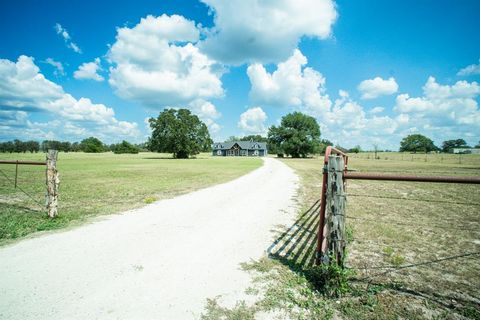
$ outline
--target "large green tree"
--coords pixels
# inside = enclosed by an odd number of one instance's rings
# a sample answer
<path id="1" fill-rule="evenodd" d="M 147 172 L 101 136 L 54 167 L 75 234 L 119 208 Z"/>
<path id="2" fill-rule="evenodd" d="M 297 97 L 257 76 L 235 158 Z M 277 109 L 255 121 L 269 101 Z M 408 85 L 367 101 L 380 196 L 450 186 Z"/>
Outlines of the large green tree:
<path id="1" fill-rule="evenodd" d="M 311 117 L 299 112 L 295 112 L 288 114 L 282 118 L 280 126 L 273 126 L 269 128 L 268 137 L 269 145 L 275 149 L 275 153 L 282 155 L 283 154 L 289 155 L 293 157 L 304 157 L 315 152 L 319 145 L 320 141 L 320 128 L 315 118 Z"/>
<path id="2" fill-rule="evenodd" d="M 175 158 L 187 158 L 200 152 L 210 150 L 212 142 L 207 126 L 195 115 L 191 113 L 188 109 L 166 109 L 159 114 L 158 118 L 150 118 L 149 122 L 152 129 L 152 135 L 149 139 L 148 145 L 150 151 L 172 153 Z"/>
<path id="3" fill-rule="evenodd" d="M 81 141 L 80 145 L 80 149 L 84 152 L 89 153 L 99 153 L 107 151 L 107 149 L 103 142 L 101 141 L 97 138 L 93 137 L 89 137 Z"/>
<path id="4" fill-rule="evenodd" d="M 449 140 L 443 141 L 442 146 L 442 151 L 445 152 L 450 152 L 455 148 L 464 148 L 468 147 L 466 141 L 463 139 L 456 139 L 452 140 Z"/>
<path id="5" fill-rule="evenodd" d="M 404 137 L 400 143 L 400 152 L 415 152 L 413 153 L 422 152 L 428 152 L 438 150 L 438 149 L 434 144 L 432 140 L 425 136 L 420 134 L 412 134 Z"/>

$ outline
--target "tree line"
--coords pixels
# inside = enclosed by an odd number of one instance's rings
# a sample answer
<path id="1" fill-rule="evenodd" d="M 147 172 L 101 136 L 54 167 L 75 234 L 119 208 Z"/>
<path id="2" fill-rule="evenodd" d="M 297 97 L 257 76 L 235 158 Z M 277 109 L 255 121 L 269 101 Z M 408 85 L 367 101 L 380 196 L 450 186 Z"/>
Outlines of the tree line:
<path id="1" fill-rule="evenodd" d="M 54 149 L 65 152 L 74 152 L 81 151 L 91 153 L 95 153 L 111 151 L 115 153 L 137 153 L 141 151 L 146 151 L 172 153 L 174 158 L 187 158 L 202 152 L 209 152 L 213 143 L 206 124 L 202 121 L 188 109 L 164 109 L 157 118 L 150 118 L 149 123 L 152 130 L 151 136 L 145 144 L 132 144 L 126 141 L 120 143 L 108 145 L 97 138 L 90 137 L 78 142 L 71 143 L 66 141 L 46 140 L 40 143 L 36 141 L 24 141 L 17 140 L 0 143 L 0 152 L 36 152 Z M 304 157 L 313 154 L 322 154 L 328 146 L 333 146 L 332 142 L 326 139 L 321 139 L 320 127 L 315 118 L 299 112 L 293 112 L 282 117 L 280 125 L 274 125 L 269 128 L 267 137 L 259 135 L 249 135 L 242 137 L 231 136 L 227 141 L 254 141 L 267 143 L 268 152 L 279 156 Z M 470 148 L 463 139 L 446 140 L 442 144 L 441 148 L 437 147 L 430 138 L 420 134 L 412 134 L 401 139 L 399 152 L 430 152 L 434 151 L 451 152 L 455 148 Z M 336 145 L 339 150 L 346 152 L 357 153 L 363 151 L 359 145 L 349 149 Z M 375 151 L 379 151 L 377 145 L 374 145 Z M 480 147 L 480 143 L 474 147 Z"/>
<path id="2" fill-rule="evenodd" d="M 75 142 L 51 140 L 45 140 L 40 143 L 40 142 L 32 140 L 27 141 L 23 141 L 16 139 L 12 141 L 2 142 L 0 144 L 0 153 L 22 153 L 31 152 L 29 153 L 46 152 L 50 149 L 54 149 L 63 152 L 75 152 L 98 153 L 111 151 L 118 154 L 121 153 L 137 153 L 141 151 L 147 151 L 145 144 L 133 144 L 123 140 L 121 143 L 107 145 L 97 138 L 93 137 L 89 137 L 79 142 Z"/>
<path id="3" fill-rule="evenodd" d="M 430 152 L 437 152 L 452 153 L 454 148 L 468 149 L 473 148 L 468 145 L 464 139 L 455 139 L 443 141 L 441 147 L 436 146 L 433 141 L 429 138 L 423 135 L 419 134 L 411 134 L 402 139 L 400 143 L 400 152 L 412 152 L 414 153 L 421 152 L 425 153 Z M 480 142 L 474 148 L 480 148 Z"/>

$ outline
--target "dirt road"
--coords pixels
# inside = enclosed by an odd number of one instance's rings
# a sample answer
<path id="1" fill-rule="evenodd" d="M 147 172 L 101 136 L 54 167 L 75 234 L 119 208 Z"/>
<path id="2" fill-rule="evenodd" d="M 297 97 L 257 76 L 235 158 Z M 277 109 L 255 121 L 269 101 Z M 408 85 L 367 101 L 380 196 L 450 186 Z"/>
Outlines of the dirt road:
<path id="1" fill-rule="evenodd" d="M 239 263 L 260 257 L 271 242 L 273 235 L 271 231 L 274 226 L 292 221 L 295 209 L 294 197 L 296 190 L 297 177 L 291 169 L 278 160 L 266 158 L 263 167 L 233 181 L 174 198 L 160 201 L 142 208 L 119 215 L 113 215 L 99 221 L 72 230 L 50 234 L 26 240 L 0 249 L 0 319 L 198 319 L 205 305 L 206 299 L 222 295 L 221 301 L 228 304 L 245 297 L 243 291 L 249 284 L 249 275 L 240 269 Z"/>

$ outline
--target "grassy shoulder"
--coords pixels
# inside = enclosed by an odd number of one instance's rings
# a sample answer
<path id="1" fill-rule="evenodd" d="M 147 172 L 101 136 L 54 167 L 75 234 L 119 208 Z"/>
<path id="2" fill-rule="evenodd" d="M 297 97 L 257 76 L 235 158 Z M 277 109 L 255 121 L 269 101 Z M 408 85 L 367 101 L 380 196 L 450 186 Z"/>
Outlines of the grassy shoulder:
<path id="1" fill-rule="evenodd" d="M 348 247 L 348 266 L 353 273 L 350 277 L 350 291 L 331 304 L 343 317 L 353 319 L 438 318 L 480 317 L 478 288 L 480 288 L 480 268 L 478 263 L 480 256 L 476 255 L 456 258 L 436 263 L 428 263 L 436 260 L 480 251 L 480 219 L 478 215 L 480 194 L 480 188 L 474 185 L 351 180 L 347 185 L 347 226 L 350 230 L 351 238 Z M 412 158 L 409 154 L 389 153 L 376 160 L 363 154 L 355 155 L 349 159 L 349 167 L 362 172 L 377 172 L 428 175 L 480 175 L 480 155 L 463 155 L 461 159 L 456 155 L 437 155 L 433 158 Z M 319 198 L 321 183 L 322 158 L 314 159 L 283 159 L 284 163 L 295 169 L 302 179 L 301 199 L 304 211 Z M 427 262 L 427 265 L 414 265 Z"/>
<path id="2" fill-rule="evenodd" d="M 19 166 L 18 188 L 14 189 L 15 165 L 2 165 L 0 175 L 0 244 L 39 231 L 57 229 L 80 223 L 94 216 L 119 212 L 139 207 L 154 201 L 186 193 L 212 185 L 229 181 L 245 174 L 261 166 L 263 160 L 256 158 L 235 158 L 213 157 L 207 154 L 202 154 L 193 159 L 172 159 L 171 155 L 154 153 L 124 154 L 117 155 L 110 153 L 95 154 L 75 153 L 59 153 L 58 168 L 60 175 L 59 216 L 54 219 L 47 218 L 43 208 L 45 192 L 45 168 L 38 166 Z M 1 154 L 1 159 L 24 160 L 45 160 L 45 154 Z"/>

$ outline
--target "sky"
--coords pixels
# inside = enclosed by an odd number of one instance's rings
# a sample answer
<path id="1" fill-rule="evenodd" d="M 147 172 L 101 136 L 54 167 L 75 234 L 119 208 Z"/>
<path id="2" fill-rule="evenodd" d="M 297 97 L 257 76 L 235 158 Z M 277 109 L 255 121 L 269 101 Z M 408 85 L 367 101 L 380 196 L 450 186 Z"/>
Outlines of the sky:
<path id="1" fill-rule="evenodd" d="M 321 137 L 347 148 L 359 145 L 364 149 L 398 149 L 401 139 L 409 134 L 418 133 L 428 136 L 438 145 L 445 140 L 461 138 L 474 145 L 480 142 L 480 112 L 478 104 L 480 93 L 480 2 L 475 0 L 356 1 L 306 0 L 228 0 L 175 1 L 171 0 L 95 1 L 2 0 L 0 4 L 0 141 L 49 139 L 78 141 L 93 135 L 108 143 L 123 141 L 144 142 L 150 134 L 148 119 L 157 116 L 164 108 L 188 108 L 208 125 L 211 136 L 217 142 L 233 135 L 267 134 L 269 126 L 280 124 L 282 116 L 297 110 L 316 118 L 321 127 Z"/>

